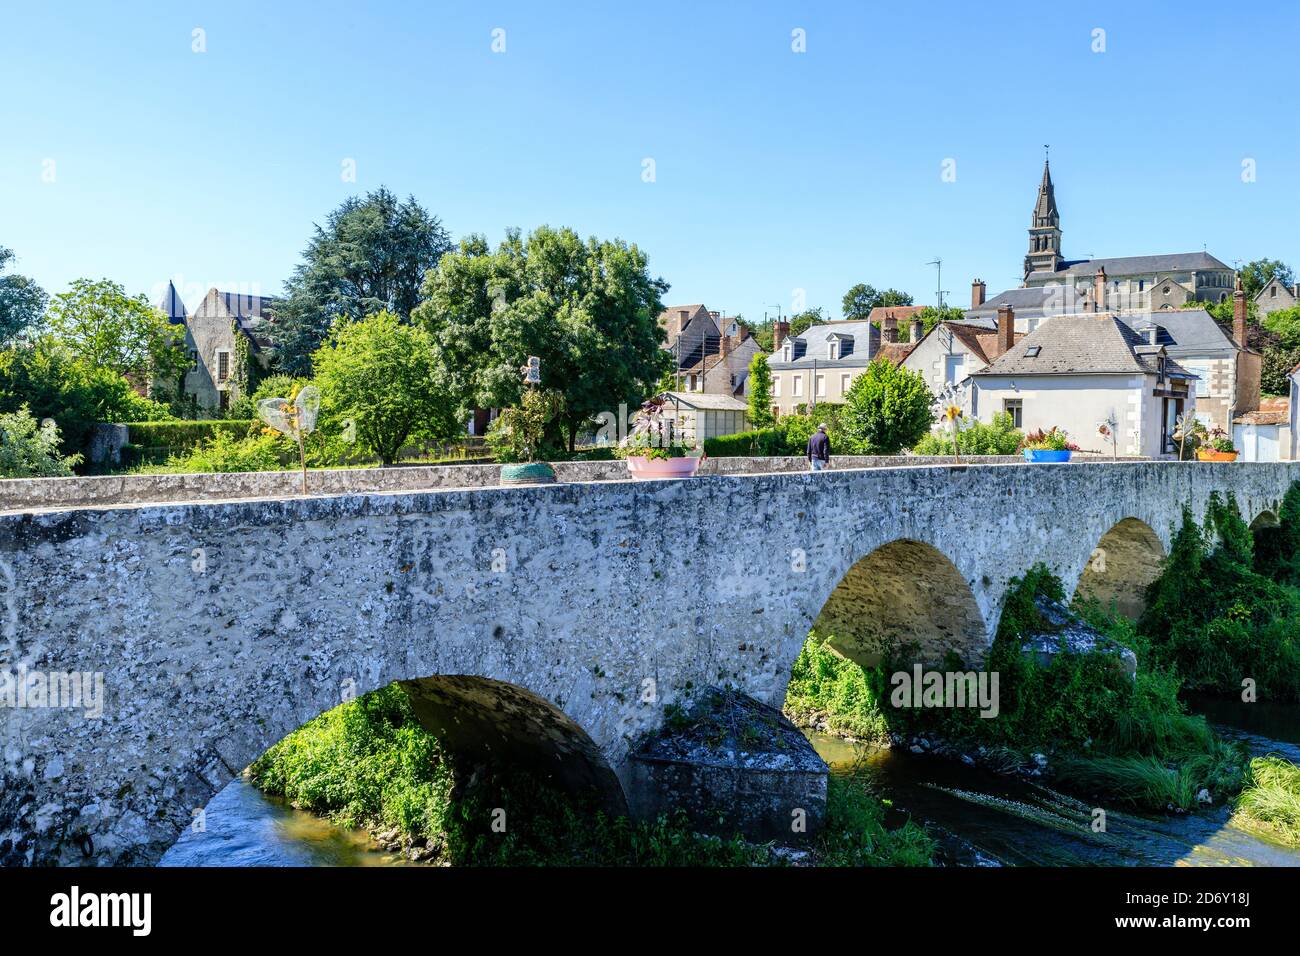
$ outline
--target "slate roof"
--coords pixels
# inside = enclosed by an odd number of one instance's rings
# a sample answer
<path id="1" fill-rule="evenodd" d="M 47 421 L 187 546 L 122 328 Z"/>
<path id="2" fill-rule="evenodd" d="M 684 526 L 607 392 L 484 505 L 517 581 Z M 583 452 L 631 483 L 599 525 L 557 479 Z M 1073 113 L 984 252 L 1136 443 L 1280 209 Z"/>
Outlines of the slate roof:
<path id="1" fill-rule="evenodd" d="M 1031 273 L 1028 279 L 1069 276 L 1078 277 L 1095 275 L 1099 267 L 1103 267 L 1108 275 L 1113 277 L 1127 275 L 1215 270 L 1232 271 L 1231 267 L 1204 251 L 1188 253 L 1064 261 L 1062 268 L 1054 272 L 1042 271 Z"/>
<path id="2" fill-rule="evenodd" d="M 995 318 L 999 307 L 1011 306 L 1019 318 L 1039 318 L 1048 313 L 1059 314 L 1077 310 L 1082 297 L 1072 294 L 1070 289 L 1057 285 L 1051 285 L 1004 290 L 980 306 L 965 311 L 966 318 Z M 1071 303 L 1070 298 L 1080 301 Z"/>
<path id="3" fill-rule="evenodd" d="M 168 287 L 157 307 L 168 317 L 170 324 L 183 324 L 187 316 L 187 310 L 176 289 L 173 282 L 169 280 Z"/>
<path id="4" fill-rule="evenodd" d="M 1165 345 L 1169 355 L 1177 357 L 1210 356 L 1217 354 L 1227 357 L 1239 350 L 1224 328 L 1205 309 L 1174 309 L 1147 313 L 1124 314 L 1120 316 L 1121 321 L 1145 338 L 1147 330 L 1158 325 L 1163 331 L 1158 340 L 1159 344 Z"/>
<path id="5" fill-rule="evenodd" d="M 1148 345 L 1113 312 L 1079 314 L 1055 317 L 1027 335 L 985 369 L 972 373 L 976 375 L 1092 374 L 1155 374 L 1160 347 Z M 1170 358 L 1165 365 L 1168 377 L 1197 378 Z M 1036 346 L 1039 354 L 1032 357 L 1026 353 Z"/>
<path id="6" fill-rule="evenodd" d="M 871 351 L 871 344 L 880 345 L 880 330 L 868 320 L 855 321 L 835 321 L 812 326 L 799 335 L 786 340 L 794 344 L 791 362 L 782 361 L 784 344 L 773 352 L 769 362 L 771 369 L 792 369 L 816 366 L 831 368 L 845 367 L 854 368 L 866 366 L 874 355 Z M 830 335 L 849 336 L 853 337 L 853 351 L 840 359 L 832 360 L 827 359 L 826 338 Z"/>

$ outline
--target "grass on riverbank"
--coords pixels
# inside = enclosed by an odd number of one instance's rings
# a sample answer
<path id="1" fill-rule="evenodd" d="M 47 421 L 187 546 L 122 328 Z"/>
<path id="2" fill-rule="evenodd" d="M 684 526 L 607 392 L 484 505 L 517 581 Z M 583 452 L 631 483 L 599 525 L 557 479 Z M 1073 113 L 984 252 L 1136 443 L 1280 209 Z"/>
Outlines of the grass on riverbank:
<path id="1" fill-rule="evenodd" d="M 273 746 L 250 766 L 250 780 L 263 791 L 283 797 L 296 807 L 324 815 L 339 825 L 378 832 L 397 831 L 404 845 L 427 849 L 430 858 L 460 866 L 590 865 L 611 866 L 756 866 L 782 863 L 771 847 L 695 833 L 684 815 L 650 822 L 610 817 L 598 809 L 595 800 L 564 793 L 527 773 L 496 777 L 476 775 L 473 784 L 462 780 L 435 737 L 418 724 L 401 685 L 393 684 L 327 711 Z M 885 828 L 883 807 L 851 780 L 830 779 L 826 823 L 812 853 L 815 861 L 834 866 L 928 865 L 936 846 L 920 827 L 911 822 L 892 832 Z M 493 820 L 504 820 L 504 833 L 492 828 Z"/>
<path id="2" fill-rule="evenodd" d="M 1245 787 L 1237 799 L 1232 823 L 1244 829 L 1257 831 L 1294 847 L 1300 847 L 1300 767 L 1277 756 L 1254 758 L 1250 763 Z"/>

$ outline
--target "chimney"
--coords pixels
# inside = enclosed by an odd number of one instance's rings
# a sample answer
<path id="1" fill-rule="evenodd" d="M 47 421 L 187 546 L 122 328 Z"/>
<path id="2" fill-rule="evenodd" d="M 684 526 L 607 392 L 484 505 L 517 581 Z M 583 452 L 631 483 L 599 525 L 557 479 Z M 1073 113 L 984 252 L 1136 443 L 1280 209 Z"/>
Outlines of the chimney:
<path id="1" fill-rule="evenodd" d="M 683 309 L 678 310 L 677 325 L 677 335 L 681 334 L 689 319 L 689 310 Z"/>
<path id="2" fill-rule="evenodd" d="M 913 344 L 919 342 L 924 335 L 924 321 L 918 318 L 914 318 L 911 322 L 910 335 L 910 340 Z"/>
<path id="3" fill-rule="evenodd" d="M 1233 297 L 1233 336 L 1238 346 L 1243 349 L 1247 347 L 1247 308 L 1246 297 L 1239 272 L 1235 278 Z"/>
<path id="4" fill-rule="evenodd" d="M 1012 306 L 1003 306 L 998 309 L 998 319 L 997 334 L 994 359 L 1001 356 L 1011 349 L 1014 344 L 1014 312 Z"/>
<path id="5" fill-rule="evenodd" d="M 981 307 L 986 301 L 986 284 L 983 280 L 977 279 L 972 282 L 971 293 L 971 309 Z"/>
<path id="6" fill-rule="evenodd" d="M 731 342 L 730 337 L 724 332 L 720 338 L 720 355 L 723 359 L 730 353 L 731 347 Z"/>
<path id="7" fill-rule="evenodd" d="M 1092 311 L 1096 312 L 1105 311 L 1106 307 L 1106 274 L 1103 266 L 1099 266 L 1094 278 L 1094 287 L 1093 294 Z"/>
<path id="8" fill-rule="evenodd" d="M 898 322 L 896 316 L 891 312 L 887 312 L 881 322 L 882 336 L 883 341 L 889 343 L 897 343 L 898 339 Z"/>
<path id="9" fill-rule="evenodd" d="M 789 333 L 789 323 L 777 319 L 774 324 L 773 352 L 778 350 Z"/>

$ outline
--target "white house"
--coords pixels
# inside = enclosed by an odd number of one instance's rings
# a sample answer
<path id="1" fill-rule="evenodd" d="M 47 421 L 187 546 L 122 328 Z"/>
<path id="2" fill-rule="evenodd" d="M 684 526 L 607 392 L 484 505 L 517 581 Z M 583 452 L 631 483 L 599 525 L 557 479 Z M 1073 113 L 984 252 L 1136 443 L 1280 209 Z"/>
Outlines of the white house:
<path id="1" fill-rule="evenodd" d="M 998 323 L 994 328 L 978 322 L 941 322 L 924 335 L 902 362 L 903 367 L 921 374 L 932 391 L 938 395 L 945 387 L 962 385 L 972 373 L 985 368 L 1025 336 L 1014 331 L 1015 319 L 1013 308 L 1005 307 L 998 314 Z M 967 403 L 970 395 L 969 389 L 966 393 Z M 965 411 L 970 412 L 968 403 Z"/>
<path id="2" fill-rule="evenodd" d="M 1195 413 L 1194 376 L 1168 356 L 1165 346 L 1145 340 L 1114 313 L 1093 312 L 1053 317 L 983 369 L 973 373 L 972 413 L 986 423 L 997 413 L 1007 411 L 1025 432 L 1060 427 L 1081 450 L 1110 454 L 1112 445 L 1099 434 L 1099 425 L 1110 420 L 1117 422 L 1118 454 L 1164 457 L 1176 454 L 1175 423 L 1179 415 Z"/>

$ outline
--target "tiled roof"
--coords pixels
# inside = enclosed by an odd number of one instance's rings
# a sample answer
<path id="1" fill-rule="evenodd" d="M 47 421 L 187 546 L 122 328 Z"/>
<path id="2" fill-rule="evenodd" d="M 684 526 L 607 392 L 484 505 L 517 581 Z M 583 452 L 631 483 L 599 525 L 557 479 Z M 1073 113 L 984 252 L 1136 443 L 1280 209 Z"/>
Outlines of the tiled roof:
<path id="1" fill-rule="evenodd" d="M 1159 346 L 1144 346 L 1140 336 L 1113 313 L 1103 312 L 1058 316 L 1044 323 L 1033 332 L 1026 335 L 1007 352 L 975 375 L 996 375 L 1118 373 L 1154 374 Z M 1166 365 L 1167 374 L 1176 377 L 1195 377 L 1170 359 Z M 1027 353 L 1034 348 L 1038 350 L 1033 357 Z"/>
<path id="2" fill-rule="evenodd" d="M 875 358 L 884 358 L 896 366 L 902 363 L 915 347 L 917 343 L 906 342 L 904 343 L 886 343 L 881 346 Z"/>
<path id="3" fill-rule="evenodd" d="M 972 324 L 953 322 L 945 322 L 940 324 L 965 345 L 966 349 L 986 364 L 990 362 L 997 350 L 997 329 L 988 330 Z M 1027 333 L 1013 333 L 1013 342 L 1019 342 Z"/>
<path id="4" fill-rule="evenodd" d="M 1243 414 L 1233 419 L 1234 424 L 1279 425 L 1288 424 L 1290 419 L 1289 410 L 1265 410 L 1261 409 Z"/>

